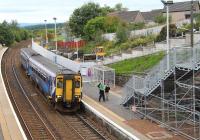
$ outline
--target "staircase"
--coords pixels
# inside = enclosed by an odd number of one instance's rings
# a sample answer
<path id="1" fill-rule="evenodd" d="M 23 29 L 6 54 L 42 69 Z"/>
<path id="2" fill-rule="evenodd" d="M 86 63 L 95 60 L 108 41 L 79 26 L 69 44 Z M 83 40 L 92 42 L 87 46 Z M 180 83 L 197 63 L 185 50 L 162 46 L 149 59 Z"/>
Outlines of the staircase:
<path id="1" fill-rule="evenodd" d="M 122 103 L 124 105 L 128 103 L 131 98 L 135 96 L 133 95 L 136 93 L 147 97 L 154 92 L 157 88 L 161 86 L 161 82 L 166 80 L 169 76 L 173 74 L 176 69 L 187 72 L 189 72 L 192 70 L 196 70 L 196 71 L 200 69 L 200 49 L 198 43 L 193 49 L 191 48 L 174 48 L 170 51 L 169 56 L 169 65 L 168 63 L 168 59 L 166 55 L 159 63 L 154 67 L 144 76 L 143 77 L 134 75 L 131 78 L 125 85 L 123 89 L 125 94 Z M 183 83 L 181 86 L 185 86 Z M 167 65 L 169 66 L 167 69 Z"/>

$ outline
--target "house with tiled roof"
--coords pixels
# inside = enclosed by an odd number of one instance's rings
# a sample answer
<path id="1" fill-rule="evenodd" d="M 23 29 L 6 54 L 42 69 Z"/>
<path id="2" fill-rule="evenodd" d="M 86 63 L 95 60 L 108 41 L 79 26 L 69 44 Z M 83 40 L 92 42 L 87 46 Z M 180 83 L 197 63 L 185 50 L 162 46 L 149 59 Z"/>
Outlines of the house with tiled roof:
<path id="1" fill-rule="evenodd" d="M 142 15 L 145 21 L 145 23 L 150 24 L 155 24 L 155 18 L 161 14 L 162 14 L 163 10 L 164 9 L 158 9 L 154 10 L 146 12 L 141 12 Z"/>
<path id="2" fill-rule="evenodd" d="M 127 23 L 134 23 L 143 22 L 145 21 L 140 11 L 121 11 L 119 12 L 118 10 L 117 12 L 113 12 L 108 14 L 108 16 L 113 16 L 117 17 L 123 21 Z"/>
<path id="3" fill-rule="evenodd" d="M 108 16 L 115 16 L 119 18 L 123 21 L 127 23 L 134 23 L 143 22 L 147 24 L 155 24 L 155 17 L 161 14 L 164 14 L 162 15 L 166 16 L 166 7 L 162 8 L 164 9 L 157 9 L 150 11 L 146 12 L 134 11 L 120 11 L 109 13 Z M 174 23 L 175 23 L 189 19 L 190 19 L 191 13 L 191 1 L 186 1 L 182 2 L 178 2 L 174 3 L 173 4 L 169 6 L 169 13 L 171 18 L 171 22 Z M 200 5 L 198 0 L 194 1 L 193 2 L 193 7 L 194 13 L 200 13 Z"/>
<path id="4" fill-rule="evenodd" d="M 191 1 L 186 1 L 184 2 L 179 2 L 173 3 L 173 4 L 169 6 L 169 12 L 171 17 L 172 23 L 174 23 L 188 19 L 190 19 L 191 15 Z M 200 6 L 199 1 L 193 1 L 193 9 L 194 13 L 200 13 Z M 164 7 L 163 12 L 164 15 L 166 15 L 166 7 Z"/>

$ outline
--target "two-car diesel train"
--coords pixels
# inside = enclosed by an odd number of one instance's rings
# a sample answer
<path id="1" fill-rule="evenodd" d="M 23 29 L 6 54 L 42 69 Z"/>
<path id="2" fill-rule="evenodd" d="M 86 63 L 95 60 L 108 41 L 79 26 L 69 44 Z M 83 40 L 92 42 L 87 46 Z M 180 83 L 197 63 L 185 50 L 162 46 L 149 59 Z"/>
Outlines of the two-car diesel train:
<path id="1" fill-rule="evenodd" d="M 27 75 L 36 83 L 39 88 L 43 93 L 48 100 L 54 105 L 56 109 L 61 111 L 64 112 L 68 112 L 77 111 L 80 107 L 82 95 L 82 77 L 80 73 L 76 73 L 61 66 L 56 64 L 44 57 L 39 54 L 30 48 L 22 48 L 20 54 L 20 58 L 22 66 L 25 70 Z"/>

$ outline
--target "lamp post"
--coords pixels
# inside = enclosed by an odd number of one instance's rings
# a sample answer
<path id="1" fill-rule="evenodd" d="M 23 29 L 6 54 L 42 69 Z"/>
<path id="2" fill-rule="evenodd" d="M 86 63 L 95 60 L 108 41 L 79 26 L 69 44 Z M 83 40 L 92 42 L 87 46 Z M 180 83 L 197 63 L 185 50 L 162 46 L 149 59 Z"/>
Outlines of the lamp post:
<path id="1" fill-rule="evenodd" d="M 56 48 L 56 55 L 57 53 L 57 39 L 56 26 L 56 22 L 57 18 L 55 16 L 53 19 L 55 22 L 55 40 L 56 44 L 55 42 Z"/>
<path id="2" fill-rule="evenodd" d="M 46 46 L 48 44 L 48 40 L 47 33 L 47 25 L 46 24 L 47 20 L 44 20 L 45 24 L 46 37 Z"/>
<path id="3" fill-rule="evenodd" d="M 166 0 L 161 0 L 161 1 L 164 5 L 166 8 L 166 12 L 167 20 L 166 18 L 167 21 L 166 22 L 167 26 L 166 24 L 167 28 L 167 34 L 166 38 L 167 44 L 167 70 L 169 70 L 169 52 L 170 48 L 169 43 L 169 5 L 173 4 L 173 1 L 172 0 L 164 1 Z"/>
<path id="4" fill-rule="evenodd" d="M 194 39 L 193 40 L 194 33 L 194 24 L 193 17 L 194 19 L 193 12 L 193 0 L 191 0 L 191 46 L 193 49 Z"/>
<path id="5" fill-rule="evenodd" d="M 77 51 L 77 61 L 79 56 L 78 55 L 79 48 L 78 47 L 78 43 L 80 40 L 80 38 L 78 38 L 74 39 L 74 40 Z"/>

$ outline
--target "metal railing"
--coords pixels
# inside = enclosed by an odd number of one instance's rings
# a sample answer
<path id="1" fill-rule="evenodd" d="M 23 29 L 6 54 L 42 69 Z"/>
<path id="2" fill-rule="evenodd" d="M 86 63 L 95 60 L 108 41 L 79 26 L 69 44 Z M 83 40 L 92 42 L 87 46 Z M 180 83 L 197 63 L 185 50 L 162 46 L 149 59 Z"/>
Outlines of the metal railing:
<path id="1" fill-rule="evenodd" d="M 164 80 L 172 74 L 175 68 L 175 67 L 187 69 L 185 70 L 191 70 L 193 69 L 198 70 L 200 67 L 200 44 L 196 44 L 195 43 L 194 48 L 188 47 L 179 47 L 171 49 L 169 53 L 169 59 L 167 55 L 155 66 L 144 76 L 133 75 L 129 81 L 125 84 L 124 89 L 125 91 L 129 91 L 128 93 L 124 92 L 125 93 L 124 98 L 124 103 L 130 99 L 130 97 L 134 95 L 134 92 L 138 92 L 143 95 L 147 96 L 152 93 L 153 90 L 157 88 L 160 84 L 162 79 L 163 80 Z"/>

